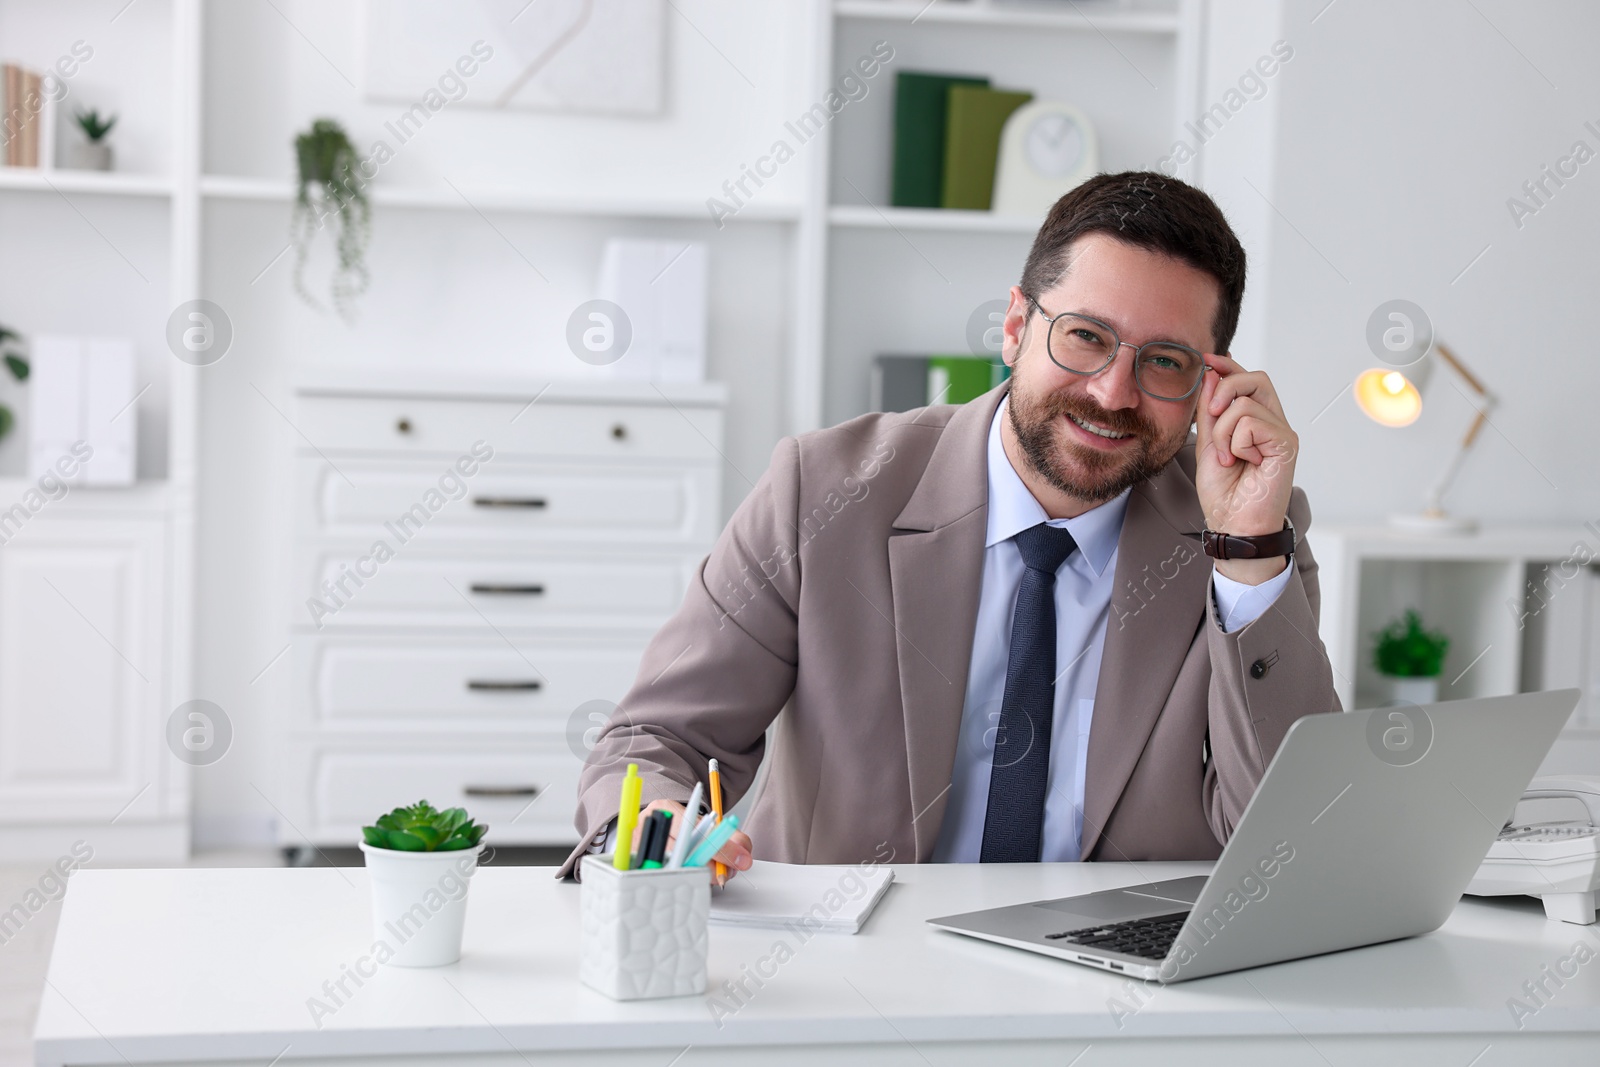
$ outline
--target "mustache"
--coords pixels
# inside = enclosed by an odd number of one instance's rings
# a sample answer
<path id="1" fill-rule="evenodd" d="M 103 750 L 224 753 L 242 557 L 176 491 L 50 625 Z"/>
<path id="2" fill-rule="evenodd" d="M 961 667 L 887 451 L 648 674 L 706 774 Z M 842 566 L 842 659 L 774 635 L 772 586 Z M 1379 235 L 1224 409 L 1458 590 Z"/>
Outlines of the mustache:
<path id="1" fill-rule="evenodd" d="M 1083 395 L 1061 394 L 1049 394 L 1039 399 L 1039 407 L 1046 414 L 1053 417 L 1071 415 L 1107 428 L 1115 432 L 1125 433 L 1152 440 L 1157 434 L 1157 428 L 1134 409 L 1109 410 L 1102 407 L 1092 399 Z"/>

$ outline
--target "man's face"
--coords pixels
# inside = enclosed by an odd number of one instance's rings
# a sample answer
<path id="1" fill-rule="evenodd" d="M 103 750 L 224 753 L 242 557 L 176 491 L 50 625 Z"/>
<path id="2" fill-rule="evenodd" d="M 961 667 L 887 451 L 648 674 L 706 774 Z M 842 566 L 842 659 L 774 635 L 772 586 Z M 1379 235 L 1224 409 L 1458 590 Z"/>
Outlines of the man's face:
<path id="1" fill-rule="evenodd" d="M 1004 325 L 1004 358 L 1012 368 L 1009 419 L 1024 462 L 1050 487 L 1092 507 L 1159 473 L 1186 442 L 1200 391 L 1181 401 L 1155 399 L 1140 390 L 1135 380 L 1132 348 L 1122 347 L 1109 367 L 1091 376 L 1076 375 L 1052 363 L 1046 348 L 1048 325 L 1014 286 Z M 1036 295 L 1045 314 L 1078 313 L 1111 325 L 1122 340 L 1136 346 L 1155 340 L 1175 341 L 1205 353 L 1212 350 L 1211 326 L 1220 296 L 1218 283 L 1209 275 L 1171 257 L 1126 244 L 1106 234 L 1091 233 L 1073 243 L 1069 270 L 1051 290 Z M 1106 438 L 1082 424 L 1125 436 Z"/>

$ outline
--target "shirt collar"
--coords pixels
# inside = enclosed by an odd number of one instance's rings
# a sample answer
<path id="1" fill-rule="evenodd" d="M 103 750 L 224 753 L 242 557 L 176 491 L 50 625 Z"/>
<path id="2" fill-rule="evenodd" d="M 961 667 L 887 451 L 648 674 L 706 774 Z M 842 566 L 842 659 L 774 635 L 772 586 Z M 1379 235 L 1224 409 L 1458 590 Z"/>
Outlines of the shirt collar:
<path id="1" fill-rule="evenodd" d="M 1000 403 L 992 420 L 987 441 L 988 507 L 986 547 L 992 546 L 1042 522 L 1066 529 L 1071 533 L 1083 557 L 1097 577 L 1102 574 L 1117 546 L 1131 490 L 1127 490 L 1110 500 L 1070 519 L 1051 519 L 1016 472 L 1003 448 L 1001 433 L 1001 419 L 1006 418 L 1008 396 Z"/>

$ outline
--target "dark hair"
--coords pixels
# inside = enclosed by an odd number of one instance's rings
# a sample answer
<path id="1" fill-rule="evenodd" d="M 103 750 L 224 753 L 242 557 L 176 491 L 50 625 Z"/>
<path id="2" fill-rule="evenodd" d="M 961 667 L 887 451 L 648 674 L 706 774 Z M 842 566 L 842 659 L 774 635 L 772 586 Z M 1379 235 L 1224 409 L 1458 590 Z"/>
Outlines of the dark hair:
<path id="1" fill-rule="evenodd" d="M 1168 255 L 1212 276 L 1219 283 L 1219 302 L 1211 329 L 1217 352 L 1226 352 L 1236 330 L 1245 287 L 1246 253 L 1218 206 L 1206 193 L 1178 179 L 1147 171 L 1131 171 L 1093 176 L 1058 199 L 1035 237 L 1019 285 L 1025 294 L 1036 299 L 1059 282 L 1069 268 L 1072 242 L 1089 233 L 1101 232 L 1134 246 Z"/>

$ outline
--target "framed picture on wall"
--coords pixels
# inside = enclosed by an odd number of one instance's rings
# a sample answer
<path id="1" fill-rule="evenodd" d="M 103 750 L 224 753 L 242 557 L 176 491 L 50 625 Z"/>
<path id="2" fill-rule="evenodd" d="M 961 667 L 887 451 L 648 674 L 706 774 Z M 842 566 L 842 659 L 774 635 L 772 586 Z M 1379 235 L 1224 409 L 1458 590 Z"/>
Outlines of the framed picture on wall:
<path id="1" fill-rule="evenodd" d="M 664 92 L 664 9 L 662 0 L 482 0 L 447 5 L 431 0 L 375 0 L 364 5 L 364 93 L 369 100 L 420 103 L 432 110 L 431 99 L 448 100 L 452 105 L 646 116 L 661 114 Z"/>

